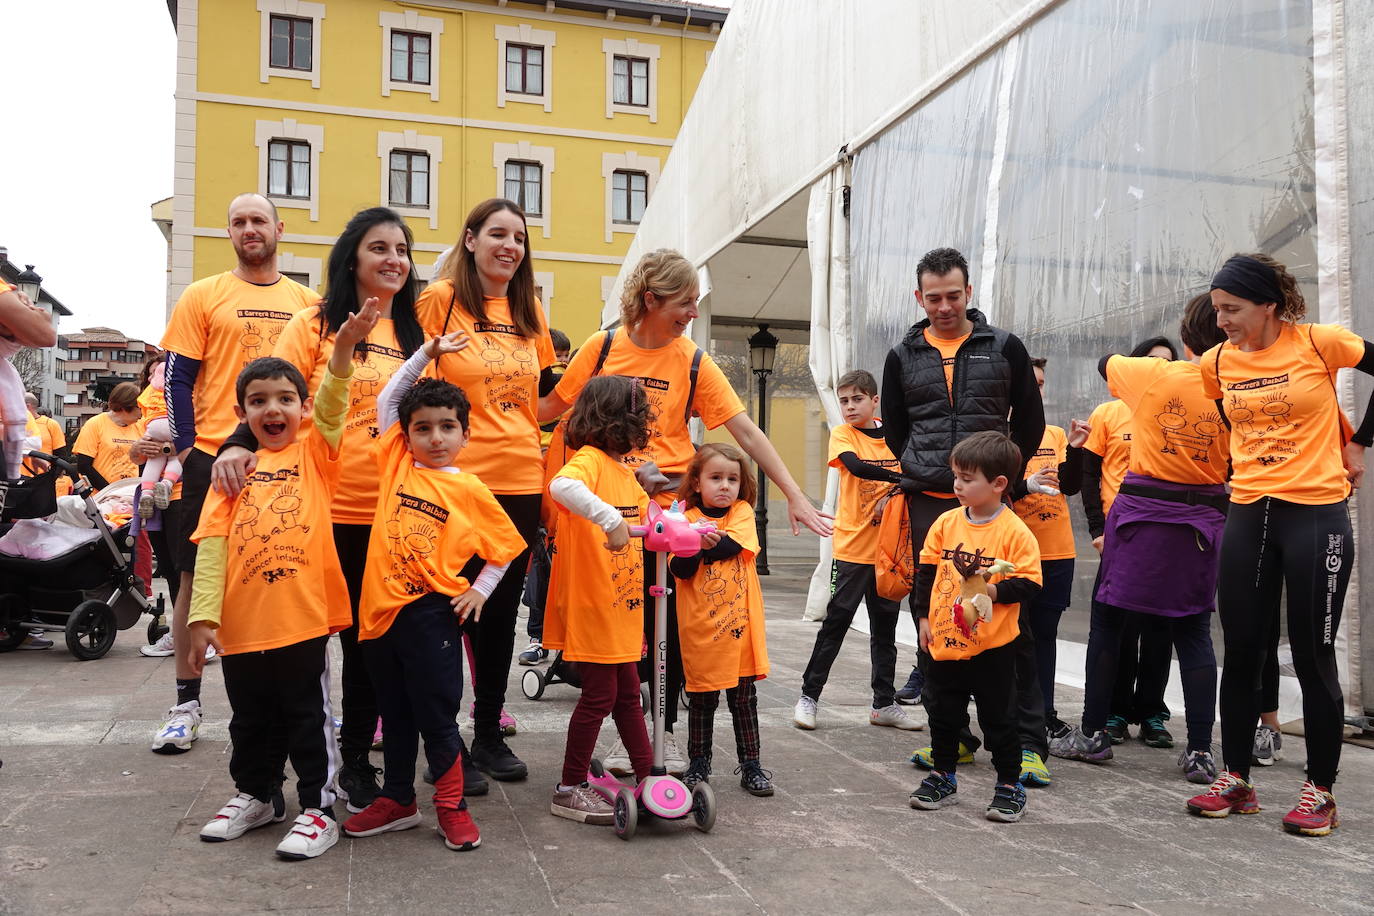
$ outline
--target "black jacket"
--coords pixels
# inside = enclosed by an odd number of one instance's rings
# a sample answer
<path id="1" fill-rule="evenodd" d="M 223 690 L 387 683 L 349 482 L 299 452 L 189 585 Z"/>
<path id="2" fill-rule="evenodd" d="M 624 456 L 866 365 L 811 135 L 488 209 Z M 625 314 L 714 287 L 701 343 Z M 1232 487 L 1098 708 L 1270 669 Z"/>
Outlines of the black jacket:
<path id="1" fill-rule="evenodd" d="M 890 351 L 885 364 L 881 390 L 881 407 L 886 441 L 900 462 L 904 488 L 913 491 L 953 492 L 953 476 L 948 459 L 955 444 L 973 433 L 990 430 L 1006 433 L 1019 446 L 1024 459 L 1017 479 L 1024 475 L 1025 464 L 1039 446 L 1044 434 L 1043 406 L 1028 353 L 1017 336 L 988 324 L 979 310 L 968 309 L 973 329 L 955 356 L 952 384 L 947 387 L 939 351 L 927 342 L 924 335 L 929 319 L 914 325 L 899 344 Z"/>

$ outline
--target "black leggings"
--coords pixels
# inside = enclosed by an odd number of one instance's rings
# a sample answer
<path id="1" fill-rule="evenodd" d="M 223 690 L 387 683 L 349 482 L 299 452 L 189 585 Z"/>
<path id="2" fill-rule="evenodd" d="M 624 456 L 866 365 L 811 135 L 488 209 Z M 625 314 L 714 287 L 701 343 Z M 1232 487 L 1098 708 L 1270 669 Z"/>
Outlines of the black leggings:
<path id="1" fill-rule="evenodd" d="M 346 764 L 365 763 L 373 740 L 378 716 L 378 705 L 368 668 L 358 642 L 358 612 L 361 588 L 371 530 L 371 525 L 346 524 L 334 523 L 333 530 L 336 551 L 347 585 L 352 613 L 352 625 L 339 633 L 342 656 L 341 686 L 342 690 L 342 726 L 340 730 L 340 749 Z"/>
<path id="2" fill-rule="evenodd" d="M 1111 699 L 1111 714 L 1133 723 L 1141 723 L 1154 716 L 1169 718 L 1170 712 L 1164 700 L 1170 668 L 1171 654 L 1171 635 L 1163 617 L 1145 614 L 1131 614 L 1126 620 L 1116 667 L 1117 673 Z"/>
<path id="3" fill-rule="evenodd" d="M 499 495 L 495 497 L 508 516 L 527 546 L 509 565 L 502 579 L 485 603 L 479 621 L 469 620 L 463 627 L 471 639 L 473 652 L 474 746 L 501 741 L 500 713 L 503 706 L 514 647 L 517 614 L 530 556 L 530 547 L 539 534 L 541 494 Z M 474 558 L 463 571 L 464 576 L 474 582 L 485 562 L 480 558 Z"/>
<path id="4" fill-rule="evenodd" d="M 1353 560 L 1353 534 L 1345 501 L 1324 505 L 1298 505 L 1267 496 L 1251 504 L 1231 505 L 1220 551 L 1219 611 L 1224 634 L 1225 657 L 1220 690 L 1220 710 L 1225 767 L 1248 779 L 1254 730 L 1260 707 L 1262 673 L 1268 652 L 1277 639 L 1281 599 L 1286 589 L 1288 634 L 1296 673 L 1302 690 L 1309 780 L 1328 789 L 1335 779 L 1340 756 L 1345 705 L 1338 677 L 1334 643 Z"/>

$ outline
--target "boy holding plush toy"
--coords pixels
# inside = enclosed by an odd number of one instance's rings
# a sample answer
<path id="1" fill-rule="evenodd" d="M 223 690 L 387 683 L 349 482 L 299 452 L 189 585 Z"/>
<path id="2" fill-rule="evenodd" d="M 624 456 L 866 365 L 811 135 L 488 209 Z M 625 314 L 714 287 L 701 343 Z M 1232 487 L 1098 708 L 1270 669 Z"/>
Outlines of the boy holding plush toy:
<path id="1" fill-rule="evenodd" d="M 960 730 L 967 725 L 969 698 L 976 704 L 980 726 L 997 772 L 997 784 L 986 816 L 991 820 L 1009 822 L 1020 820 L 1027 800 L 1020 779 L 1021 755 L 1015 715 L 1015 660 L 1013 642 L 1018 634 L 1019 604 L 1034 599 L 1042 584 L 1039 547 L 1028 527 L 1002 499 L 1011 480 L 1018 474 L 1023 461 L 1019 448 L 1001 432 L 982 432 L 970 436 L 956 445 L 949 460 L 955 475 L 954 490 L 961 507 L 943 513 L 930 528 L 920 554 L 913 596 L 921 646 L 933 659 L 927 672 L 926 693 L 934 768 L 910 796 L 911 807 L 929 811 L 958 803 L 956 770 Z"/>

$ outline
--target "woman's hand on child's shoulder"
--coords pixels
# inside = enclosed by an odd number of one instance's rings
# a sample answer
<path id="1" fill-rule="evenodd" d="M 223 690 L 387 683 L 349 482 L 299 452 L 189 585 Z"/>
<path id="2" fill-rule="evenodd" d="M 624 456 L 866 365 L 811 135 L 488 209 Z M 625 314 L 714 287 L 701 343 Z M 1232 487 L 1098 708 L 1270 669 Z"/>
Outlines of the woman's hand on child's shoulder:
<path id="1" fill-rule="evenodd" d="M 464 330 L 457 330 L 446 335 L 434 337 L 424 345 L 424 350 L 429 359 L 433 360 L 442 355 L 456 353 L 466 349 L 470 341 L 469 335 Z"/>

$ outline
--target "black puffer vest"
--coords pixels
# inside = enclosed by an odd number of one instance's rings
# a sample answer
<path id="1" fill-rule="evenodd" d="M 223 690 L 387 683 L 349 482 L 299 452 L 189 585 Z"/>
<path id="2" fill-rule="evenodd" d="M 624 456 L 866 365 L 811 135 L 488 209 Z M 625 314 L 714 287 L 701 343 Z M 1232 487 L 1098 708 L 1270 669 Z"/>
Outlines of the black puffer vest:
<path id="1" fill-rule="evenodd" d="M 947 387 L 940 352 L 926 341 L 924 332 L 930 323 L 928 318 L 913 326 L 894 351 L 900 360 L 903 394 L 909 422 L 909 435 L 900 460 L 904 483 L 919 491 L 952 492 L 954 476 L 949 466 L 949 456 L 955 444 L 973 433 L 990 430 L 1007 434 L 1012 383 L 1010 364 L 1003 352 L 1010 333 L 989 325 L 979 310 L 971 309 L 966 314 L 975 326 L 956 354 L 951 385 Z"/>

